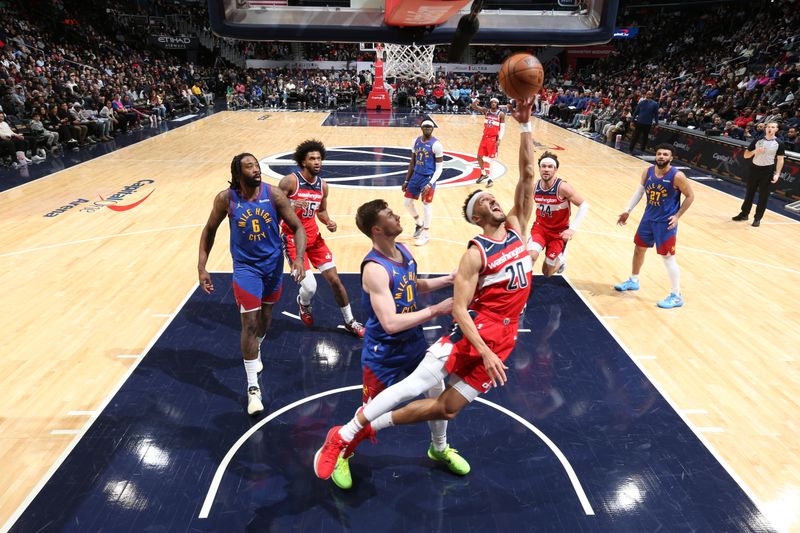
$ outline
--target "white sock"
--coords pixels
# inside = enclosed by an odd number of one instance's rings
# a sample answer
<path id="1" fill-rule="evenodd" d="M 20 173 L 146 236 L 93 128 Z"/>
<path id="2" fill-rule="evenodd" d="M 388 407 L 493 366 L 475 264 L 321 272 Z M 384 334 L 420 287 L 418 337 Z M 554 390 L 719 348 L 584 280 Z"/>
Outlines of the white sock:
<path id="1" fill-rule="evenodd" d="M 394 426 L 392 419 L 392 411 L 379 416 L 371 424 L 372 429 L 377 432 L 383 429 Z"/>
<path id="2" fill-rule="evenodd" d="M 347 442 L 351 442 L 355 437 L 355 436 L 363 427 L 358 420 L 358 419 L 355 415 L 352 420 L 345 425 L 340 428 L 339 432 L 340 436 Z"/>
<path id="3" fill-rule="evenodd" d="M 423 203 L 424 217 L 424 221 L 423 226 L 425 230 L 429 229 L 431 224 L 432 218 L 432 205 L 429 203 Z"/>
<path id="4" fill-rule="evenodd" d="M 247 378 L 247 382 L 248 388 L 254 386 L 259 387 L 258 381 L 257 370 L 257 359 L 248 360 L 244 359 L 244 365 Z"/>
<path id="5" fill-rule="evenodd" d="M 258 337 L 258 355 L 257 360 L 261 361 L 261 345 L 263 342 L 266 336 L 266 332 L 265 335 L 260 337 Z"/>
<path id="6" fill-rule="evenodd" d="M 354 320 L 353 314 L 352 313 L 350 304 L 345 305 L 347 306 L 340 307 L 340 310 L 342 314 L 345 324 L 348 324 Z"/>
<path id="7" fill-rule="evenodd" d="M 663 255 L 664 262 L 672 287 L 672 293 L 680 296 L 680 270 L 674 255 Z"/>
<path id="8" fill-rule="evenodd" d="M 414 200 L 410 198 L 404 198 L 404 204 L 408 211 L 414 219 L 418 226 L 419 224 L 419 216 L 417 212 L 414 204 Z"/>
<path id="9" fill-rule="evenodd" d="M 633 273 L 630 277 L 631 280 L 638 283 L 639 281 L 639 275 L 633 275 Z"/>
<path id="10" fill-rule="evenodd" d="M 306 275 L 301 284 L 299 291 L 299 301 L 302 305 L 306 306 L 310 305 L 317 289 L 317 285 L 314 274 L 311 270 L 307 270 Z"/>
<path id="11" fill-rule="evenodd" d="M 441 452 L 445 450 L 447 446 L 447 439 L 446 435 L 447 425 L 448 424 L 446 420 L 432 420 L 427 422 L 431 432 L 432 442 L 435 450 Z M 443 393 L 445 389 L 444 382 L 440 381 L 437 385 L 426 391 L 425 396 L 430 399 L 436 398 Z"/>

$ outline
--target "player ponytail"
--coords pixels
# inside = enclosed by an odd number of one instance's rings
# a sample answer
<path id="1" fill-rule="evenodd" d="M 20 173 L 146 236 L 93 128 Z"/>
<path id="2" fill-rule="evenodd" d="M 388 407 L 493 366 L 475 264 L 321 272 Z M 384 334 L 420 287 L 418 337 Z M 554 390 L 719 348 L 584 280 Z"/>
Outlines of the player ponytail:
<path id="1" fill-rule="evenodd" d="M 229 183 L 231 189 L 238 191 L 240 191 L 240 181 L 243 174 L 241 167 L 241 163 L 244 158 L 249 156 L 255 158 L 255 156 L 249 153 L 241 153 L 233 157 L 231 164 L 231 180 Z"/>

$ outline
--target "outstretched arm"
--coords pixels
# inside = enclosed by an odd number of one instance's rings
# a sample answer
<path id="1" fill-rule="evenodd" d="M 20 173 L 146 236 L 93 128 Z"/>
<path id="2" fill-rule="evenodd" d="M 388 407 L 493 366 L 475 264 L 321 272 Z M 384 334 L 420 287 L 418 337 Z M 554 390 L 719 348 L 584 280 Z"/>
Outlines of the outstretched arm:
<path id="1" fill-rule="evenodd" d="M 469 108 L 485 114 L 487 112 L 487 108 L 485 108 L 477 104 L 479 100 L 480 99 L 476 98 L 472 100 L 472 102 Z"/>
<path id="2" fill-rule="evenodd" d="M 437 316 L 451 313 L 453 298 L 448 298 L 437 304 L 426 308 L 408 313 L 397 313 L 394 298 L 391 293 L 389 275 L 381 265 L 373 262 L 368 262 L 363 266 L 362 281 L 362 286 L 369 295 L 372 307 L 383 329 L 390 335 L 410 329 L 427 321 Z"/>
<path id="3" fill-rule="evenodd" d="M 417 278 L 417 285 L 419 293 L 422 294 L 435 291 L 442 288 L 453 285 L 456 271 L 450 272 L 450 274 L 433 278 Z"/>
<path id="4" fill-rule="evenodd" d="M 534 161 L 535 153 L 533 149 L 530 116 L 533 103 L 533 97 L 518 102 L 511 114 L 520 125 L 519 165 L 520 175 L 514 194 L 514 205 L 507 217 L 507 221 L 520 235 L 524 235 L 529 220 L 533 211 L 534 201 L 533 195 L 534 189 Z"/>

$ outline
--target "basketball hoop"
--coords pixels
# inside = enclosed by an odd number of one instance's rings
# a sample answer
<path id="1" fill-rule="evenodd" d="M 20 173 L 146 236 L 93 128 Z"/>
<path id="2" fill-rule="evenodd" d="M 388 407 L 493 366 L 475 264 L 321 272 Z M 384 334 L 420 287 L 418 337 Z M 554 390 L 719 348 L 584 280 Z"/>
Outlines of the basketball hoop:
<path id="1" fill-rule="evenodd" d="M 384 72 L 385 77 L 395 77 L 401 79 L 420 79 L 428 81 L 434 78 L 433 57 L 435 45 L 402 45 L 386 43 L 375 47 L 380 55 L 382 47 L 385 51 Z"/>

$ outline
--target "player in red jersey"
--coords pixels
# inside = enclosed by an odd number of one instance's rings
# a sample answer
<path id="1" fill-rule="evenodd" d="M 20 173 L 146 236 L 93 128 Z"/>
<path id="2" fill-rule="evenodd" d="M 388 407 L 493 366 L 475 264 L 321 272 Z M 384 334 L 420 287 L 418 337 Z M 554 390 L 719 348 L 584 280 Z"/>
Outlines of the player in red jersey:
<path id="1" fill-rule="evenodd" d="M 297 300 L 301 320 L 310 328 L 313 324 L 312 300 L 316 292 L 317 286 L 311 267 L 316 267 L 331 287 L 345 323 L 345 329 L 356 336 L 364 337 L 364 326 L 354 319 L 346 289 L 338 275 L 332 254 L 321 235 L 316 219 L 323 223 L 330 232 L 337 231 L 337 224 L 330 217 L 327 211 L 328 185 L 319 175 L 326 152 L 323 143 L 317 140 L 306 140 L 295 148 L 294 159 L 301 169 L 284 177 L 279 184 L 280 189 L 287 195 L 304 227 L 308 239 L 304 259 L 306 274 L 301 286 Z M 294 235 L 290 227 L 283 223 L 282 228 L 286 253 L 290 262 L 294 261 L 296 254 Z"/>
<path id="2" fill-rule="evenodd" d="M 330 477 L 343 450 L 349 445 L 351 449 L 365 438 L 386 427 L 432 420 L 450 420 L 481 393 L 506 382 L 505 361 L 515 346 L 520 314 L 530 294 L 533 265 L 522 239 L 533 208 L 534 156 L 531 133 L 530 116 L 533 98 L 518 103 L 512 114 L 521 126 L 519 157 L 520 178 L 515 189 L 514 206 L 507 216 L 492 194 L 479 190 L 469 195 L 463 209 L 466 220 L 481 227 L 482 233 L 470 241 L 466 252 L 461 259 L 454 283 L 453 316 L 457 324 L 451 333 L 441 338 L 429 348 L 422 362 L 407 378 L 380 393 L 346 425 L 333 427 L 328 433 L 324 444 L 314 457 L 314 474 L 323 479 Z M 448 446 L 439 450 L 433 442 L 428 450 L 429 458 L 444 463 L 454 473 L 464 475 L 469 472 L 469 464 Z M 437 398 L 417 400 L 398 410 L 390 411 L 398 404 L 414 398 L 442 381 L 449 375 L 449 385 Z"/>
<path id="3" fill-rule="evenodd" d="M 477 158 L 481 174 L 477 182 L 478 183 L 488 180 L 486 183 L 487 188 L 492 186 L 493 182 L 490 178 L 490 167 L 484 171 L 484 157 L 495 159 L 499 148 L 500 142 L 504 135 L 505 125 L 505 113 L 500 110 L 499 101 L 497 98 L 491 98 L 489 109 L 485 108 L 478 105 L 476 100 L 471 104 L 470 108 L 485 114 L 485 121 L 483 135 L 478 149 Z"/>
<path id="4" fill-rule="evenodd" d="M 541 251 L 545 250 L 546 256 L 542 266 L 542 273 L 548 277 L 556 273 L 562 274 L 566 267 L 566 244 L 574 235 L 588 211 L 589 205 L 572 185 L 556 176 L 559 166 L 557 155 L 546 151 L 539 159 L 540 179 L 535 186 L 534 199 L 537 207 L 535 220 L 528 243 L 528 248 L 533 262 L 535 263 Z M 578 207 L 575 218 L 570 224 L 571 205 Z"/>

